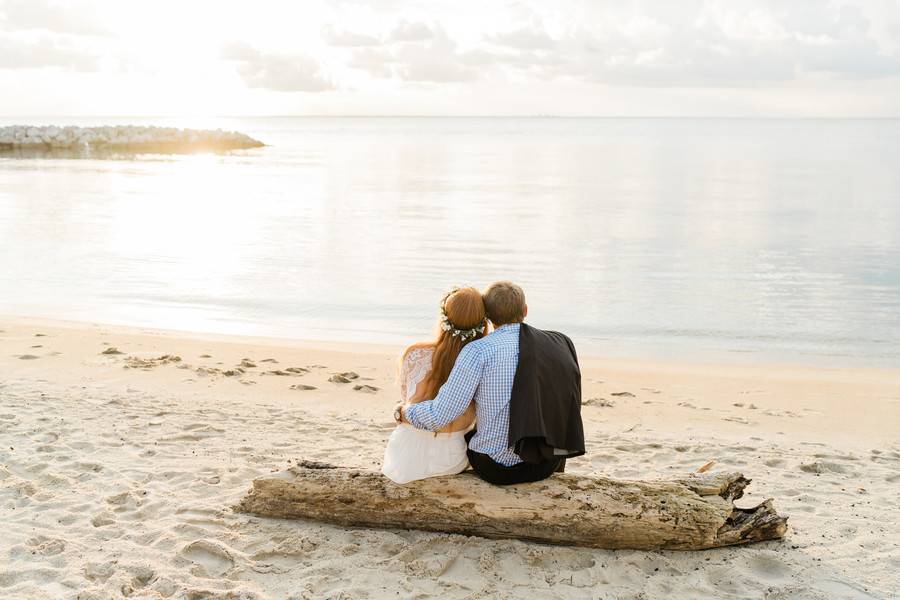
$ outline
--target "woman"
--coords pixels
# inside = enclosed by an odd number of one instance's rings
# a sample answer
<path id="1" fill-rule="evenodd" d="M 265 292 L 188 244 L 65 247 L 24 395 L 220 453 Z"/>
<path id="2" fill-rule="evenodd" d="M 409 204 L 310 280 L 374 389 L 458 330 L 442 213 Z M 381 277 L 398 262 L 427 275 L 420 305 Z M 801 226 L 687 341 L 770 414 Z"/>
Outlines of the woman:
<path id="1" fill-rule="evenodd" d="M 415 344 L 406 349 L 401 360 L 400 373 L 401 397 L 405 403 L 415 403 L 434 398 L 448 377 L 461 350 L 468 343 L 484 336 L 487 329 L 485 310 L 481 294 L 478 290 L 469 287 L 450 291 L 441 302 L 440 328 L 435 341 Z M 383 474 L 398 484 L 425 478 L 459 473 L 468 467 L 464 434 L 473 426 L 476 408 L 471 404 L 463 414 L 437 433 L 420 430 L 407 423 L 399 424 L 388 440 L 382 470 Z"/>

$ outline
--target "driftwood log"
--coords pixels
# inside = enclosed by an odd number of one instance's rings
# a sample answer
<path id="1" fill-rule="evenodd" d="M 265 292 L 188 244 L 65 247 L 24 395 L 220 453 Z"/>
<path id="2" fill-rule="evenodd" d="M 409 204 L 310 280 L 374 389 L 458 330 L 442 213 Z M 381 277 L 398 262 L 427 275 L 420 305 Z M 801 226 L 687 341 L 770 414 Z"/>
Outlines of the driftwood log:
<path id="1" fill-rule="evenodd" d="M 428 479 L 399 486 L 376 472 L 334 467 L 319 463 L 304 462 L 285 471 L 255 480 L 251 491 L 235 509 L 266 517 L 309 519 L 344 526 L 422 530 L 481 536 L 488 538 L 511 538 L 554 544 L 613 549 L 661 549 L 694 550 L 783 538 L 788 518 L 777 515 L 770 499 L 752 508 L 736 508 L 732 501 L 741 497 L 750 480 L 737 473 L 697 474 L 670 481 L 626 481 L 561 474 L 540 482 L 504 487 L 487 484 L 471 473 Z"/>

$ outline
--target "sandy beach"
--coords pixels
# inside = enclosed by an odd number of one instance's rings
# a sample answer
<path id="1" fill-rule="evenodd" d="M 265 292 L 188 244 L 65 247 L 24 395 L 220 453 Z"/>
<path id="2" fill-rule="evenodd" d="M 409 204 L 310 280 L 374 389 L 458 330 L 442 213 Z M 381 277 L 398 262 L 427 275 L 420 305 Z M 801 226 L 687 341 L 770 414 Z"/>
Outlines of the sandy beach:
<path id="1" fill-rule="evenodd" d="M 582 356 L 587 455 L 570 461 L 568 472 L 644 480 L 689 472 L 714 459 L 714 470 L 738 470 L 754 480 L 740 506 L 774 498 L 778 511 L 791 517 L 784 541 L 702 552 L 603 551 L 407 531 L 352 530 L 315 523 L 251 517 L 231 510 L 256 478 L 303 459 L 376 469 L 393 424 L 390 413 L 398 398 L 394 367 L 400 348 L 221 336 L 18 318 L 0 318 L 0 596 L 7 598 L 398 598 L 765 598 L 769 599 L 892 598 L 900 593 L 900 370 L 815 368 L 785 365 L 666 363 Z"/>

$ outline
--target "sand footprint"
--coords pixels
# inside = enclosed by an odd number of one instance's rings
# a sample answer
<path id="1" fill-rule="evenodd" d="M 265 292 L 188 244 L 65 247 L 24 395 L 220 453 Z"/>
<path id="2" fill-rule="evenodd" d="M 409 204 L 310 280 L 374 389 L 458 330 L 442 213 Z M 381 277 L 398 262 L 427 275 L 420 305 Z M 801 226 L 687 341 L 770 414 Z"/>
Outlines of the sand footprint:
<path id="1" fill-rule="evenodd" d="M 108 526 L 116 523 L 116 520 L 112 513 L 108 512 L 103 512 L 94 516 L 91 520 L 92 526 L 98 528 Z"/>
<path id="2" fill-rule="evenodd" d="M 62 553 L 66 547 L 66 542 L 61 539 L 50 538 L 43 536 L 36 536 L 28 540 L 27 543 L 32 549 L 32 554 L 44 556 L 54 556 Z"/>
<path id="3" fill-rule="evenodd" d="M 834 462 L 822 461 L 816 461 L 809 463 L 804 463 L 799 466 L 800 470 L 807 473 L 817 474 L 830 473 L 846 474 L 853 471 L 852 469 Z"/>
<path id="4" fill-rule="evenodd" d="M 220 577 L 233 568 L 235 563 L 232 551 L 221 543 L 209 540 L 201 539 L 190 543 L 182 549 L 181 555 L 195 565 L 193 571 L 197 571 L 196 575 L 210 577 Z"/>
<path id="5" fill-rule="evenodd" d="M 262 573 L 283 573 L 296 566 L 318 547 L 318 543 L 306 537 L 292 537 L 280 542 L 276 546 L 257 551 L 249 558 L 255 563 L 250 566 L 254 571 Z"/>
<path id="6" fill-rule="evenodd" d="M 792 570 L 783 560 L 773 553 L 752 556 L 749 561 L 750 572 L 754 574 L 761 580 L 772 582 L 779 582 L 787 580 L 791 578 L 793 574 Z"/>
<path id="7" fill-rule="evenodd" d="M 734 422 L 747 425 L 747 424 L 751 424 L 749 420 L 743 417 L 733 416 L 729 417 L 723 417 L 722 420 L 727 421 Z"/>
<path id="8" fill-rule="evenodd" d="M 185 425 L 182 429 L 188 431 L 192 431 L 213 432 L 220 433 L 224 432 L 224 429 L 220 429 L 207 424 L 197 423 Z"/>

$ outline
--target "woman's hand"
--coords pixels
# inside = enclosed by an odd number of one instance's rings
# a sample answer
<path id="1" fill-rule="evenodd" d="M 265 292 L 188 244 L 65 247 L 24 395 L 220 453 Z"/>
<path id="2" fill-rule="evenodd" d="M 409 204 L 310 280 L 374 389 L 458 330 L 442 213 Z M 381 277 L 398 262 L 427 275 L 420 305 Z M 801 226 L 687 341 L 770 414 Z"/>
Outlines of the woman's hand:
<path id="1" fill-rule="evenodd" d="M 405 404 L 400 403 L 396 406 L 393 413 L 394 420 L 399 424 L 402 423 L 407 422 L 405 415 Z"/>

